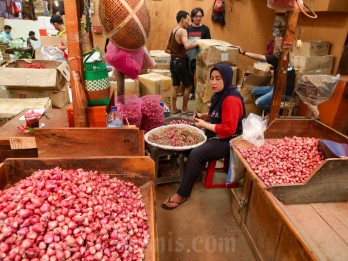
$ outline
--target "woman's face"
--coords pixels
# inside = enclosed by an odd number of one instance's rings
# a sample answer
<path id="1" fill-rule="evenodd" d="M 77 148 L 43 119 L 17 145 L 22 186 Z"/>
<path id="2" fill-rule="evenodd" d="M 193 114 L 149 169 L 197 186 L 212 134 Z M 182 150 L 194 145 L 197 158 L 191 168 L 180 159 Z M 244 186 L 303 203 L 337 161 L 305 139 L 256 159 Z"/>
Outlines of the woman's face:
<path id="1" fill-rule="evenodd" d="M 221 76 L 220 72 L 217 70 L 213 70 L 215 71 L 212 71 L 210 79 L 210 85 L 212 89 L 213 92 L 216 93 L 221 92 L 223 90 L 224 86 L 223 78 Z"/>

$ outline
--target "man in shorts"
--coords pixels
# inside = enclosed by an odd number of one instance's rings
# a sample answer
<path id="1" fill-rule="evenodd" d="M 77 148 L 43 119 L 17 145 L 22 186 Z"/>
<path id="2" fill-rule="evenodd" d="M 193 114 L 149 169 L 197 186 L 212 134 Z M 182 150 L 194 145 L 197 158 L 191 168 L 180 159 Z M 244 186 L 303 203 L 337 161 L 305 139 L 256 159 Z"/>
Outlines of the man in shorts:
<path id="1" fill-rule="evenodd" d="M 190 21 L 190 16 L 188 12 L 184 11 L 178 11 L 176 18 L 178 25 L 170 32 L 165 51 L 171 55 L 170 69 L 171 73 L 173 88 L 173 115 L 180 112 L 176 105 L 177 95 L 177 91 L 180 85 L 180 82 L 182 82 L 185 88 L 183 96 L 183 103 L 182 112 L 187 113 L 188 111 L 187 107 L 190 93 L 193 85 L 191 73 L 189 69 L 189 61 L 186 52 L 188 50 L 198 47 L 198 43 L 189 43 L 187 29 L 189 25 Z"/>

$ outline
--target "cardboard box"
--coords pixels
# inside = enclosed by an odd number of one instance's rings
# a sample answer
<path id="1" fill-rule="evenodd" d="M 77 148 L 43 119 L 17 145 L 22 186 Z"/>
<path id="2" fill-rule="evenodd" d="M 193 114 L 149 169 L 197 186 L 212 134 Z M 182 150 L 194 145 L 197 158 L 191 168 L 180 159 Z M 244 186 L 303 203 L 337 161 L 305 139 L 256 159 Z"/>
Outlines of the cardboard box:
<path id="1" fill-rule="evenodd" d="M 12 98 L 4 99 L 0 99 L 0 119 L 6 119 L 14 117 L 22 111 L 26 109 L 44 108 L 47 109 L 52 108 L 52 105 L 50 100 L 47 96 L 46 98 L 36 98 L 16 99 Z"/>
<path id="2" fill-rule="evenodd" d="M 141 96 L 148 95 L 160 95 L 163 97 L 170 97 L 172 92 L 172 79 L 169 77 L 156 73 L 151 73 L 147 74 L 139 75 L 140 90 Z"/>
<path id="3" fill-rule="evenodd" d="M 302 46 L 300 48 L 296 48 L 296 46 L 293 46 L 293 50 L 292 51 L 293 55 L 302 56 L 322 56 L 327 55 L 329 54 L 330 46 L 331 45 L 329 41 L 309 41 L 307 42 L 302 42 Z"/>
<path id="4" fill-rule="evenodd" d="M 253 113 L 260 116 L 262 115 L 262 110 L 259 106 L 258 108 L 255 103 L 245 103 L 246 116 L 247 118 L 250 113 Z"/>
<path id="5" fill-rule="evenodd" d="M 135 95 L 139 97 L 140 97 L 139 81 L 137 81 L 130 79 L 125 79 L 125 95 L 128 96 Z M 110 96 L 113 93 L 117 94 L 117 82 L 115 81 L 110 81 L 110 89 L 111 87 Z"/>
<path id="6" fill-rule="evenodd" d="M 170 61 L 171 57 L 170 54 L 164 52 L 164 50 L 150 50 L 149 53 L 150 53 L 150 57 L 154 60 L 156 64 L 156 68 L 159 69 L 170 69 Z"/>
<path id="7" fill-rule="evenodd" d="M 51 101 L 53 108 L 64 108 L 69 102 L 68 87 L 68 83 L 65 87 L 58 91 L 40 90 L 29 90 L 25 89 L 21 90 L 13 89 L 7 89 L 7 94 L 8 98 L 39 98 L 48 97 Z"/>
<path id="8" fill-rule="evenodd" d="M 59 90 L 65 86 L 68 81 L 70 81 L 70 75 L 68 63 L 59 61 L 44 60 L 28 59 L 22 60 L 17 60 L 0 68 L 0 83 L 8 88 L 21 89 L 25 88 L 47 90 Z M 21 68 L 31 63 L 45 66 L 46 69 Z"/>
<path id="9" fill-rule="evenodd" d="M 196 41 L 199 43 L 199 47 L 203 50 L 198 54 L 197 60 L 199 59 L 205 63 L 205 65 L 210 66 L 220 63 L 226 63 L 232 65 L 237 65 L 237 61 L 239 56 L 239 47 L 233 45 L 227 42 L 219 40 L 211 39 L 200 39 Z"/>
<path id="10" fill-rule="evenodd" d="M 171 73 L 169 69 L 149 69 L 149 72 L 147 73 L 156 73 L 169 77 L 171 77 Z"/>
<path id="11" fill-rule="evenodd" d="M 308 57 L 304 56 L 293 56 L 293 64 L 295 68 L 301 71 L 315 70 L 322 69 L 332 69 L 334 60 L 334 56 L 332 55 L 328 55 L 324 56 L 312 56 Z"/>
<path id="12" fill-rule="evenodd" d="M 196 96 L 195 105 L 195 111 L 200 113 L 204 113 L 208 112 L 210 104 L 211 103 L 204 103 L 200 97 L 198 96 Z"/>
<path id="13" fill-rule="evenodd" d="M 204 81 L 209 82 L 210 78 L 210 73 L 211 69 L 215 66 L 202 66 L 197 64 L 196 73 L 196 77 L 199 78 Z M 231 68 L 233 72 L 232 85 L 236 86 L 237 84 L 237 67 L 235 66 L 231 66 Z"/>
<path id="14" fill-rule="evenodd" d="M 262 71 L 268 73 L 273 69 L 270 68 L 274 67 L 272 65 L 265 62 L 256 62 L 258 63 L 254 63 L 253 68 L 258 69 L 256 70 Z"/>
<path id="15" fill-rule="evenodd" d="M 257 86 L 266 86 L 270 85 L 270 84 L 272 77 L 271 73 L 269 72 L 262 71 L 255 68 L 249 66 L 247 70 L 248 70 L 248 74 L 243 77 L 245 77 L 245 81 L 243 83 L 243 87 L 244 85 Z"/>
<path id="16" fill-rule="evenodd" d="M 40 36 L 41 43 L 41 47 L 59 46 L 63 45 L 62 44 L 62 39 L 57 36 Z"/>
<path id="17" fill-rule="evenodd" d="M 296 76 L 295 83 L 296 83 L 301 79 L 303 75 L 317 75 L 322 74 L 327 75 L 331 75 L 331 71 L 333 71 L 330 69 L 319 69 L 315 70 L 311 70 L 299 71 L 296 72 Z"/>

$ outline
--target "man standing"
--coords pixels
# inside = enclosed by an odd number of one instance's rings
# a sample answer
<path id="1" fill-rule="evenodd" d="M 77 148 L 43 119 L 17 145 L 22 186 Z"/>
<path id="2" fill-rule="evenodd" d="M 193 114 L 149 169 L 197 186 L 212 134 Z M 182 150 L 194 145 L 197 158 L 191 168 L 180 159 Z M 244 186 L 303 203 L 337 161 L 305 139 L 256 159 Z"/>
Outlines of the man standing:
<path id="1" fill-rule="evenodd" d="M 211 39 L 210 31 L 208 27 L 206 25 L 202 24 L 202 19 L 204 16 L 204 12 L 202 8 L 198 7 L 195 8 L 191 10 L 191 18 L 192 24 L 188 27 L 187 32 L 188 30 L 188 38 L 190 43 L 194 43 L 198 39 Z M 194 51 L 189 51 L 188 54 L 190 62 L 189 66 L 193 77 L 195 73 L 196 67 L 196 57 L 198 53 L 193 50 Z M 191 91 L 190 98 L 190 99 L 194 99 L 195 90 L 195 86 L 194 85 Z M 194 78 L 193 79 L 193 84 L 194 82 Z"/>
<path id="2" fill-rule="evenodd" d="M 61 44 L 61 48 L 64 52 L 64 58 L 68 59 L 67 40 L 67 33 L 65 25 L 64 25 L 62 17 L 58 15 L 53 15 L 50 20 L 50 22 L 54 27 L 58 31 L 57 36 L 61 38 L 62 40 Z M 90 44 L 88 36 L 87 36 L 84 24 L 81 23 L 81 29 L 80 33 L 79 38 L 75 37 L 78 39 L 82 42 L 82 48 L 83 54 L 91 53 L 92 49 L 92 48 Z"/>
<path id="3" fill-rule="evenodd" d="M 186 113 L 189 111 L 187 107 L 190 93 L 193 85 L 192 78 L 191 74 L 189 70 L 188 57 L 186 51 L 194 48 L 198 46 L 198 43 L 189 43 L 187 29 L 189 25 L 190 20 L 190 16 L 188 12 L 184 11 L 178 11 L 176 18 L 178 24 L 170 33 L 166 46 L 165 51 L 171 55 L 170 69 L 171 73 L 173 88 L 173 114 L 181 112 L 177 108 L 176 104 L 177 96 L 177 90 L 180 85 L 180 82 L 182 82 L 185 88 L 183 98 L 183 104 L 182 111 Z"/>
<path id="4" fill-rule="evenodd" d="M 3 35 L 4 40 L 8 40 L 6 41 L 12 40 L 11 32 L 12 28 L 11 26 L 7 25 L 4 26 L 4 30 L 5 31 L 1 32 L 2 37 Z"/>

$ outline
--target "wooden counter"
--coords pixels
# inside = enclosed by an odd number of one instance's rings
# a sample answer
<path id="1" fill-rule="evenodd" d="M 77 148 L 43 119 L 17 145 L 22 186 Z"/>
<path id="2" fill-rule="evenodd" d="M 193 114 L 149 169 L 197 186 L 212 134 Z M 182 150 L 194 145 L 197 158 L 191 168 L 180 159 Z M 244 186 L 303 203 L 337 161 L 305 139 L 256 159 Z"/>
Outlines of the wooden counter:
<path id="1" fill-rule="evenodd" d="M 246 168 L 244 180 L 241 187 L 232 189 L 232 201 L 231 206 L 233 215 L 240 226 L 257 260 L 348 260 L 348 212 L 348 158 L 326 159 L 309 178 L 306 183 L 293 185 L 277 185 L 267 188 L 263 182 L 254 172 L 236 147 L 247 147 L 252 145 L 244 140 L 234 142 L 233 150 Z M 319 122 L 312 120 L 278 120 L 271 123 L 264 134 L 267 139 L 281 138 L 288 136 L 314 137 L 333 140 L 337 142 L 348 143 L 348 137 L 341 134 Z"/>
<path id="2" fill-rule="evenodd" d="M 36 147 L 32 145 L 35 139 L 33 134 L 25 133 L 18 131 L 17 126 L 24 125 L 26 121 L 19 121 L 19 118 L 25 114 L 25 112 L 29 109 L 25 109 L 19 114 L 15 117 L 3 125 L 0 129 L 0 162 L 4 161 L 7 158 L 35 157 L 39 156 L 38 155 Z M 68 127 L 68 121 L 67 114 L 66 110 L 62 109 L 48 109 L 45 114 L 48 118 L 43 115 L 40 119 L 40 123 L 44 123 L 46 126 L 46 128 L 64 127 Z M 11 149 L 11 139 L 17 142 L 18 149 Z M 25 147 L 31 147 L 29 148 L 23 148 Z"/>

